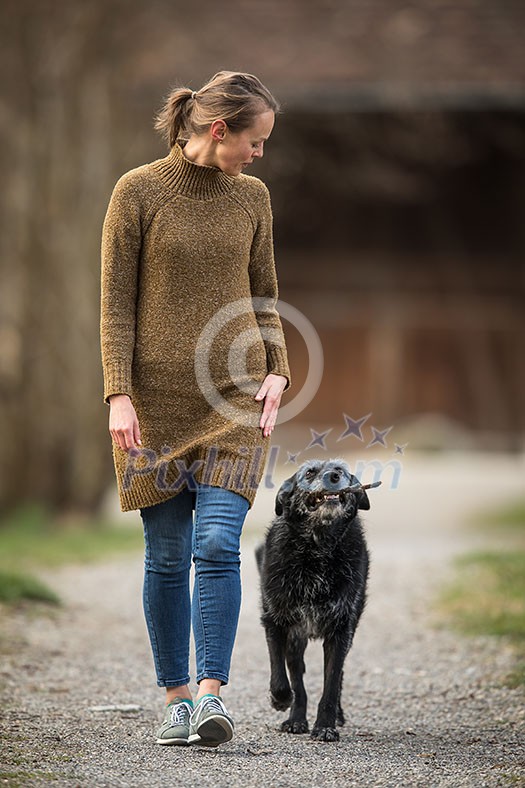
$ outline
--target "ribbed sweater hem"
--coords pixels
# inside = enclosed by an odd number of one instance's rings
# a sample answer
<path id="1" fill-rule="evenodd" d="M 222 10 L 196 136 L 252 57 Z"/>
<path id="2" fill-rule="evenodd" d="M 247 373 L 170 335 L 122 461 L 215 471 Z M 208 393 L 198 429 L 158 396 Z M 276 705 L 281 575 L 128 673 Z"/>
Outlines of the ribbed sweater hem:
<path id="1" fill-rule="evenodd" d="M 135 469 L 133 462 L 127 461 L 126 471 L 117 475 L 121 511 L 130 511 L 153 505 L 167 500 L 177 495 L 185 488 L 196 489 L 195 482 L 224 488 L 240 494 L 248 500 L 250 508 L 253 504 L 263 474 L 269 445 L 254 448 L 250 457 L 246 457 L 221 449 L 217 449 L 179 459 L 185 469 L 192 472 L 188 474 L 184 473 L 183 477 L 170 465 L 167 474 L 155 466 L 147 474 Z"/>

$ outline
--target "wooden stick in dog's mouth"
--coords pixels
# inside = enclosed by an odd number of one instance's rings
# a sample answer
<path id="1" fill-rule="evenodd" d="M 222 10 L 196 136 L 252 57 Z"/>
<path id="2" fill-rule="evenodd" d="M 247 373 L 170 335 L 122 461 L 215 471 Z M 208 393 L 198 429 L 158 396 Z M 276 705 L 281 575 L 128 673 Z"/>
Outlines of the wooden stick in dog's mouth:
<path id="1" fill-rule="evenodd" d="M 353 492 L 362 489 L 364 490 L 379 487 L 382 483 L 382 481 L 377 481 L 375 482 L 363 485 L 361 484 L 353 485 L 349 488 L 348 489 Z"/>

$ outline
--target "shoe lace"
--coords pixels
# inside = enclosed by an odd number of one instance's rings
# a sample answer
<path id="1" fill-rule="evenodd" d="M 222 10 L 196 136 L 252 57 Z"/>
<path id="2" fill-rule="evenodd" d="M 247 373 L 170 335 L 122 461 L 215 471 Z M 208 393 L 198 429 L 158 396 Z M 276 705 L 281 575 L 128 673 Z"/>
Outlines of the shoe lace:
<path id="1" fill-rule="evenodd" d="M 175 725 L 185 723 L 189 714 L 189 707 L 187 703 L 181 702 L 173 707 L 171 711 L 171 723 Z"/>
<path id="2" fill-rule="evenodd" d="M 210 697 L 205 699 L 204 703 L 207 710 L 214 712 L 218 712 L 222 714 L 226 712 L 221 700 L 217 698 Z"/>

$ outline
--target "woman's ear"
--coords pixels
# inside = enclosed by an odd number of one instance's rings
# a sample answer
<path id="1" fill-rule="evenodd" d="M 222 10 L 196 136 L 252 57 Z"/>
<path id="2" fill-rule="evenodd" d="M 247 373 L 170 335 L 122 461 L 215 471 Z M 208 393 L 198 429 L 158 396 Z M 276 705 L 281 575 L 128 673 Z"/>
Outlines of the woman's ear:
<path id="1" fill-rule="evenodd" d="M 223 119 L 217 119 L 211 123 L 210 130 L 211 135 L 213 140 L 219 143 L 223 141 L 227 130 L 227 125 Z"/>
<path id="2" fill-rule="evenodd" d="M 284 509 L 287 506 L 295 485 L 296 473 L 283 482 L 276 496 L 275 505 L 275 513 L 279 516 L 283 514 Z"/>

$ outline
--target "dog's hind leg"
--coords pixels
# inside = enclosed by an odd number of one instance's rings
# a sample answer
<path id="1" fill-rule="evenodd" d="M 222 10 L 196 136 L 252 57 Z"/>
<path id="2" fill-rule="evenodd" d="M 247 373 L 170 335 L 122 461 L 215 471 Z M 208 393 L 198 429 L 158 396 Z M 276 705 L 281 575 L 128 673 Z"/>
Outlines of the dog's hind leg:
<path id="1" fill-rule="evenodd" d="M 335 727 L 341 689 L 341 678 L 344 662 L 348 649 L 347 645 L 348 641 L 347 632 L 343 635 L 339 634 L 325 639 L 323 644 L 324 656 L 324 685 L 323 694 L 319 703 L 316 721 L 311 736 L 315 739 L 323 741 L 339 741 L 339 734 Z"/>
<path id="2" fill-rule="evenodd" d="M 286 671 L 285 661 L 285 657 L 287 637 L 287 630 L 275 623 L 266 612 L 261 619 L 264 626 L 268 648 L 270 661 L 270 691 L 271 705 L 278 710 L 284 710 L 290 707 L 293 699 L 292 692 Z"/>
<path id="3" fill-rule="evenodd" d="M 288 640 L 286 651 L 286 660 L 290 677 L 294 698 L 290 716 L 281 726 L 281 730 L 292 733 L 306 733 L 309 729 L 306 716 L 307 706 L 307 696 L 304 685 L 303 678 L 305 671 L 304 654 L 307 644 L 307 638 L 304 634 L 290 633 Z"/>

